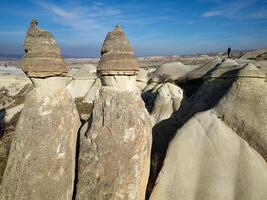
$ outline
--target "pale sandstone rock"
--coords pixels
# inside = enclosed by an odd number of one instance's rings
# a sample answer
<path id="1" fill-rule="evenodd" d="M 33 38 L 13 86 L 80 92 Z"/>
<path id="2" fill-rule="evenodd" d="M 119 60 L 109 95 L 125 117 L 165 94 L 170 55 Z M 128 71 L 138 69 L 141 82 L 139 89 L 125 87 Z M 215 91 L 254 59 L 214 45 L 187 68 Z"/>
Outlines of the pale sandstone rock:
<path id="1" fill-rule="evenodd" d="M 9 109 L 7 109 L 5 114 L 4 119 L 5 123 L 9 123 L 14 116 L 19 113 L 20 113 L 24 106 L 24 104 L 19 104 L 21 105 L 18 105 Z"/>
<path id="2" fill-rule="evenodd" d="M 162 169 L 158 177 L 156 185 L 150 198 L 152 200 L 196 200 L 200 199 L 211 200 L 262 200 L 266 198 L 267 194 L 267 165 L 263 158 L 232 130 L 228 127 L 210 111 L 207 111 L 196 115 L 187 122 L 177 133 L 169 146 L 166 158 Z"/>
<path id="3" fill-rule="evenodd" d="M 160 86 L 156 93 L 156 96 L 153 104 L 153 109 L 151 113 L 152 123 L 154 125 L 159 122 L 170 117 L 172 113 L 178 110 L 180 106 L 181 102 L 183 98 L 183 90 L 177 86 L 171 83 L 165 83 Z"/>
<path id="4" fill-rule="evenodd" d="M 136 78 L 136 82 L 137 80 L 136 84 L 139 90 L 141 91 L 147 86 L 148 80 L 148 73 L 145 69 L 141 68 L 140 67 L 138 74 Z"/>
<path id="5" fill-rule="evenodd" d="M 246 53 L 242 56 L 240 57 L 243 59 L 249 59 L 262 60 L 266 60 L 267 58 L 267 49 L 265 48 L 266 49 L 261 49 L 253 51 L 248 52 Z"/>
<path id="6" fill-rule="evenodd" d="M 225 96 L 221 99 L 216 107 L 217 112 L 218 110 L 218 115 L 222 117 L 224 122 L 239 134 L 243 138 L 253 147 L 267 160 L 267 91 L 267 84 L 265 80 L 265 74 L 258 69 L 257 67 L 251 64 L 248 64 L 241 69 L 238 74 L 239 78 L 235 81 L 230 89 Z"/>
<path id="7" fill-rule="evenodd" d="M 99 91 L 101 87 L 101 83 L 100 78 L 97 78 L 90 89 L 89 90 L 85 96 L 85 102 L 92 103 L 93 103 L 93 102 L 98 95 L 99 93 Z"/>
<path id="8" fill-rule="evenodd" d="M 121 75 L 119 76 L 107 76 L 101 77 L 101 82 L 102 86 L 107 86 L 111 87 L 116 88 L 119 90 L 126 91 L 133 91 L 137 90 L 136 83 L 136 76 L 127 76 Z"/>
<path id="9" fill-rule="evenodd" d="M 154 72 L 153 76 L 150 80 L 150 82 L 161 82 L 159 83 L 168 82 L 179 81 L 184 79 L 188 73 L 197 68 L 199 66 L 185 65 L 179 62 L 172 62 L 174 63 L 169 63 L 163 64 Z"/>
<path id="10" fill-rule="evenodd" d="M 68 78 L 66 77 L 50 77 L 46 78 L 31 78 L 32 84 L 33 82 L 34 87 L 39 88 L 41 88 L 45 90 L 57 90 L 65 88 L 66 84 L 68 80 Z"/>
<path id="11" fill-rule="evenodd" d="M 32 83 L 30 79 L 25 76 L 10 75 L 6 75 L 4 76 L 0 76 L 0 89 L 4 89 L 7 90 L 7 95 L 10 96 L 16 96 L 24 87 L 28 85 L 32 85 Z"/>
<path id="12" fill-rule="evenodd" d="M 153 166 L 151 172 L 151 181 L 152 185 L 163 163 L 168 146 L 169 143 L 175 134 L 177 129 L 181 128 L 189 119 L 197 113 L 213 108 L 213 109 L 217 110 L 217 115 L 231 128 L 241 137 L 245 140 L 266 159 L 265 131 L 266 127 L 266 104 L 266 93 L 261 91 L 266 91 L 266 82 L 262 75 L 255 71 L 259 70 L 262 73 L 261 69 L 249 70 L 251 74 L 248 78 L 239 75 L 239 70 L 243 67 L 242 66 L 234 65 L 227 66 L 216 72 L 220 64 L 213 68 L 207 73 L 205 78 L 197 90 L 189 97 L 183 100 L 182 104 L 177 112 L 176 112 L 168 119 L 161 121 L 153 127 L 153 136 L 152 159 Z M 231 74 L 231 76 L 226 76 L 222 78 L 218 77 L 214 78 L 209 78 L 209 74 L 215 74 L 214 71 L 220 75 Z M 251 75 L 255 77 L 253 79 Z"/>
<path id="13" fill-rule="evenodd" d="M 193 79 L 199 79 L 206 75 L 206 74 L 216 66 L 222 62 L 222 59 L 217 58 L 191 71 L 186 75 L 186 79 L 192 80 Z"/>
<path id="14" fill-rule="evenodd" d="M 92 65 L 86 65 L 73 74 L 71 79 L 73 79 L 68 83 L 67 87 L 71 94 L 74 99 L 76 98 L 85 97 L 88 92 L 95 82 L 96 78 L 97 80 L 96 71 L 96 67 Z"/>
<path id="15" fill-rule="evenodd" d="M 117 200 L 121 199 L 136 200 L 144 200 L 149 171 L 151 140 L 151 123 L 143 102 L 138 91 L 121 91 L 117 89 L 109 87 L 103 87 L 100 91 L 99 96 L 94 102 L 94 107 L 92 115 L 92 121 L 90 125 L 85 124 L 86 128 L 82 128 L 82 133 L 80 136 L 80 144 L 78 164 L 78 172 L 76 200 L 97 200 L 102 199 Z"/>
<path id="16" fill-rule="evenodd" d="M 235 60 L 229 59 L 223 59 L 222 62 L 213 67 L 213 69 L 208 72 L 204 77 L 205 78 L 232 78 L 236 77 L 236 72 L 242 68 L 242 65 L 239 65 Z"/>
<path id="17" fill-rule="evenodd" d="M 0 89 L 0 184 L 2 179 L 8 157 L 12 139 L 15 132 L 15 129 L 22 107 L 23 109 L 25 96 L 32 90 L 32 84 L 30 80 L 18 78 L 17 76 L 13 77 L 8 76 L 8 79 L 5 75 L 5 78 L 1 77 L 0 85 L 2 86 Z"/>
<path id="18" fill-rule="evenodd" d="M 36 87 L 27 95 L 24 108 L 21 114 L 12 143 L 7 164 L 3 178 L 0 191 L 0 200 L 18 200 L 22 199 L 33 200 L 40 199 L 50 200 L 54 199 L 71 200 L 73 191 L 75 168 L 76 141 L 78 129 L 80 125 L 79 116 L 74 103 L 70 95 L 66 89 L 47 89 L 40 87 Z"/>

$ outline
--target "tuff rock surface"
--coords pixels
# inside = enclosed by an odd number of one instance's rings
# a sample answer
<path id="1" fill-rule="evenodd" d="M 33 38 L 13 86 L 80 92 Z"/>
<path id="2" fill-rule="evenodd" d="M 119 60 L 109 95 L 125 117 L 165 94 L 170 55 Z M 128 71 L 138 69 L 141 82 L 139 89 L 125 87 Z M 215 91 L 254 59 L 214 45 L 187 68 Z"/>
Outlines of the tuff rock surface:
<path id="1" fill-rule="evenodd" d="M 45 90 L 41 87 L 36 87 L 27 95 L 21 115 L 17 125 L 15 134 L 12 142 L 7 164 L 3 178 L 0 191 L 0 200 L 30 199 L 34 200 L 39 199 L 63 199 L 72 199 L 74 180 L 76 145 L 77 133 L 80 123 L 78 113 L 71 97 L 66 89 L 56 90 Z"/>
<path id="2" fill-rule="evenodd" d="M 224 124 L 212 111 L 206 111 L 195 115 L 178 131 L 169 146 L 165 161 L 152 193 L 150 200 L 185 200 L 195 200 L 199 199 L 212 200 L 262 200 L 266 198 L 267 194 L 266 188 L 267 186 L 267 164 L 261 156 L 253 149 L 231 129 Z"/>
<path id="3" fill-rule="evenodd" d="M 225 96 L 221 99 L 216 107 L 219 116 L 221 116 L 224 122 L 234 130 L 243 138 L 263 156 L 267 160 L 267 103 L 267 84 L 265 80 L 266 78 L 265 74 L 261 71 L 253 64 L 247 64 L 240 70 L 238 74 L 238 78 L 232 85 L 230 89 Z"/>
<path id="4" fill-rule="evenodd" d="M 80 143 L 78 165 L 78 172 L 76 200 L 83 200 L 88 199 L 92 200 L 105 199 L 113 200 L 112 199 L 144 200 L 145 196 L 146 185 L 148 180 L 150 160 L 151 138 L 151 124 L 150 119 L 143 102 L 138 91 L 120 91 L 114 88 L 108 87 L 103 87 L 100 91 L 99 96 L 95 101 L 91 121 L 86 125 L 87 131 L 84 129 L 80 136 Z"/>
<path id="5" fill-rule="evenodd" d="M 160 85 L 160 87 L 156 90 L 155 99 L 153 103 L 153 108 L 150 115 L 151 115 L 153 125 L 165 119 L 169 118 L 172 114 L 174 112 L 178 110 L 180 106 L 181 102 L 183 98 L 183 90 L 177 86 L 171 83 L 165 83 Z"/>

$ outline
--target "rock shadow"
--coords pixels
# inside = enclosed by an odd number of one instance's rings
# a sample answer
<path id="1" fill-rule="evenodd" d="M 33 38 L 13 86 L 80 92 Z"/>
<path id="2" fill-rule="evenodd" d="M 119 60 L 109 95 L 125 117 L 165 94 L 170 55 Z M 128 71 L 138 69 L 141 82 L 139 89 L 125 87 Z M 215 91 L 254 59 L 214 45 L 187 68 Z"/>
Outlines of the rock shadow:
<path id="1" fill-rule="evenodd" d="M 155 125 L 152 129 L 152 134 L 153 140 L 152 145 L 150 174 L 148 183 L 146 199 L 148 199 L 156 182 L 157 177 L 164 163 L 164 161 L 169 144 L 174 137 L 178 129 L 179 129 L 189 120 L 193 117 L 196 113 L 206 111 L 212 108 L 218 104 L 222 97 L 224 97 L 232 86 L 233 83 L 237 78 L 238 73 L 240 69 L 234 69 L 223 73 L 219 78 L 203 78 L 203 80 L 199 80 L 195 83 L 202 83 L 200 86 L 195 88 L 196 91 L 187 98 L 184 98 L 178 111 L 174 112 L 170 118 L 161 121 Z M 203 77 L 207 77 L 220 65 L 216 65 L 213 69 L 206 73 Z M 188 88 L 184 87 L 185 91 Z M 189 94 L 193 92 L 190 90 Z M 191 88 L 189 86 L 189 91 Z"/>

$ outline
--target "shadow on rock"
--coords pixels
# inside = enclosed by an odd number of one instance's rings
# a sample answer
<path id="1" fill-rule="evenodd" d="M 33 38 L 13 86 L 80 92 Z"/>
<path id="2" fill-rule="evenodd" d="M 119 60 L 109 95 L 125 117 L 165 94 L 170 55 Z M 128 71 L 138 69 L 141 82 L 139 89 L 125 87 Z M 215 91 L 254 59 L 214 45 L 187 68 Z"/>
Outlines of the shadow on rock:
<path id="1" fill-rule="evenodd" d="M 216 66 L 206 74 L 207 79 L 203 79 L 203 82 L 197 90 L 188 98 L 184 98 L 178 111 L 174 112 L 170 118 L 161 121 L 154 126 L 152 130 L 153 139 L 151 157 L 151 167 L 146 199 L 148 199 L 151 193 L 156 181 L 158 175 L 163 165 L 167 150 L 169 144 L 179 128 L 180 128 L 197 113 L 208 110 L 212 108 L 217 105 L 220 100 L 228 91 L 231 87 L 234 81 L 236 80 L 239 69 L 236 69 L 226 72 L 217 78 L 209 78 L 209 76 L 212 72 L 216 70 L 217 66 Z M 183 88 L 185 93 L 187 93 L 186 88 Z M 196 83 L 202 82 L 199 79 Z M 221 78 L 223 77 L 229 77 L 227 78 Z"/>

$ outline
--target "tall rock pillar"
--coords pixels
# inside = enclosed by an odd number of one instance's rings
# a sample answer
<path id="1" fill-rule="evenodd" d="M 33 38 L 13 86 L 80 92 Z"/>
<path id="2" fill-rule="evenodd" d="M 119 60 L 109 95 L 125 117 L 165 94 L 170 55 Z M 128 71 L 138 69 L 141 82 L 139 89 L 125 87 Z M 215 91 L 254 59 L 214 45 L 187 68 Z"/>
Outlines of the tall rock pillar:
<path id="1" fill-rule="evenodd" d="M 98 98 L 95 101 L 90 123 L 86 131 L 82 132 L 80 138 L 80 148 L 78 162 L 78 174 L 76 200 L 102 200 L 106 199 L 111 200 L 144 200 L 149 171 L 150 162 L 151 140 L 151 124 L 149 116 L 141 97 L 140 93 L 136 87 L 135 80 L 139 70 L 138 60 L 134 57 L 130 44 L 121 28 L 118 25 L 113 32 L 108 33 L 103 45 L 98 71 L 102 84 Z"/>
<path id="2" fill-rule="evenodd" d="M 27 33 L 24 46 L 25 54 L 22 63 L 22 69 L 32 81 L 35 87 L 27 96 L 25 100 L 25 105 L 17 125 L 15 135 L 13 139 L 7 165 L 4 174 L 0 191 L 0 200 L 7 200 L 72 200 L 75 172 L 75 165 L 76 143 L 78 129 L 80 125 L 79 116 L 74 103 L 68 91 L 65 87 L 66 78 L 64 76 L 68 70 L 61 55 L 59 47 L 54 38 L 49 32 L 42 30 L 37 27 L 37 21 L 33 20 Z"/>

